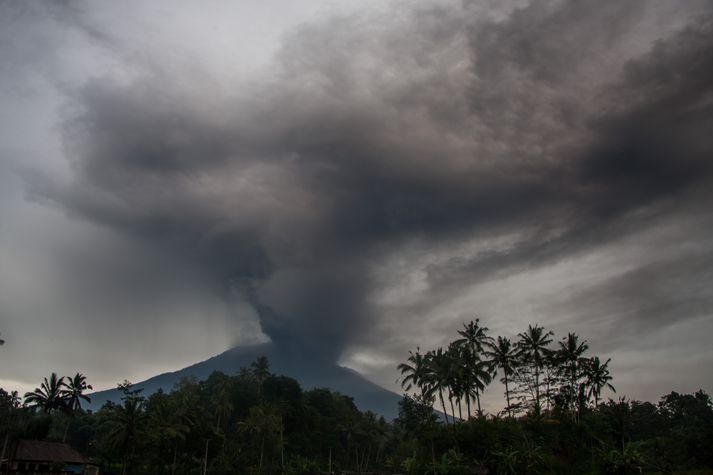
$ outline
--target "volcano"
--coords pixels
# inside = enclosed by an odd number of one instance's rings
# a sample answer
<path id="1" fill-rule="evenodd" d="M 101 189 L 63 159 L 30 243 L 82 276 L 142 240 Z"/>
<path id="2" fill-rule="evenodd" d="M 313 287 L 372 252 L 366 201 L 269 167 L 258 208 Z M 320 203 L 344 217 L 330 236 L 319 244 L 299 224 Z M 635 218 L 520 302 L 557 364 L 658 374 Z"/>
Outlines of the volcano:
<path id="1" fill-rule="evenodd" d="M 193 376 L 199 380 L 206 379 L 212 372 L 217 371 L 230 375 L 236 374 L 243 367 L 247 367 L 260 356 L 266 356 L 270 362 L 270 371 L 275 374 L 288 376 L 296 379 L 305 390 L 316 388 L 327 388 L 353 398 L 356 405 L 361 411 L 371 411 L 389 420 L 394 419 L 398 413 L 398 403 L 402 397 L 398 394 L 385 389 L 368 380 L 356 371 L 316 357 L 284 352 L 271 343 L 232 348 L 216 356 L 174 372 L 164 373 L 134 384 L 134 388 L 143 390 L 143 395 L 147 396 L 161 389 L 168 393 L 181 378 Z M 107 401 L 119 402 L 122 394 L 118 389 L 110 389 L 90 394 L 92 401 L 86 408 L 97 410 Z"/>

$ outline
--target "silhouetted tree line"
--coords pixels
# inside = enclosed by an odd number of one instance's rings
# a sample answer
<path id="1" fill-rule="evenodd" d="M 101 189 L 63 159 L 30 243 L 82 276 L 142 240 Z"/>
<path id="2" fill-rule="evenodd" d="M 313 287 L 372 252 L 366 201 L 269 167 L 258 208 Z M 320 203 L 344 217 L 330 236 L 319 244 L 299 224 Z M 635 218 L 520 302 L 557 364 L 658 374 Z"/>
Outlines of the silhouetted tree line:
<path id="1" fill-rule="evenodd" d="M 683 473 L 687 470 L 713 469 L 713 403 L 707 393 L 668 394 L 657 404 L 623 399 L 602 401 L 602 391 L 613 388 L 606 361 L 586 355 L 588 344 L 573 333 L 557 342 L 550 331 L 532 325 L 513 342 L 503 337 L 492 338 L 478 320 L 466 324 L 449 347 L 423 353 L 417 349 L 400 368 L 405 391 L 396 421 L 388 422 L 373 413 L 359 411 L 350 397 L 324 389 L 303 390 L 295 379 L 270 373 L 268 360 L 262 357 L 233 376 L 214 371 L 206 380 L 183 379 L 169 392 L 159 391 L 147 397 L 127 380 L 118 386 L 123 395 L 120 403 L 109 402 L 92 414 L 81 407 L 90 386 L 81 374 L 66 379 L 53 374 L 21 401 L 17 392 L 0 391 L 0 423 L 4 433 L 3 453 L 15 438 L 65 440 L 97 462 L 105 474 L 305 474 L 330 473 L 489 474 Z M 486 415 L 479 400 L 498 374 L 505 385 L 505 408 L 499 414 Z"/>
<path id="2" fill-rule="evenodd" d="M 399 466 L 409 473 L 496 473 L 500 474 L 549 473 L 678 473 L 682 470 L 713 469 L 713 402 L 703 390 L 691 395 L 668 394 L 657 405 L 621 398 L 601 403 L 603 390 L 615 392 L 608 366 L 611 360 L 588 355 L 589 344 L 573 332 L 555 343 L 554 333 L 538 325 L 531 325 L 514 340 L 501 336 L 493 337 L 477 319 L 464 325 L 457 338 L 446 347 L 424 352 L 418 348 L 410 353 L 407 361 L 398 366 L 405 395 L 395 427 L 405 429 L 402 446 Z M 489 385 L 499 375 L 504 387 L 504 409 L 498 414 L 485 416 L 479 400 Z M 434 407 L 441 411 L 442 425 L 434 412 Z"/>
<path id="3" fill-rule="evenodd" d="M 386 439 L 393 427 L 382 418 L 370 412 L 359 412 L 351 398 L 325 389 L 303 390 L 295 379 L 270 373 L 268 358 L 260 357 L 248 368 L 242 368 L 235 376 L 214 372 L 205 380 L 183 379 L 169 392 L 159 391 L 146 397 L 128 381 L 118 385 L 123 394 L 120 403 L 107 402 L 100 410 L 92 413 L 72 405 L 59 388 L 65 381 L 53 374 L 34 392 L 26 394 L 22 405 L 18 394 L 0 390 L 0 423 L 9 440 L 20 438 L 63 440 L 65 433 L 67 442 L 99 463 L 103 473 L 126 474 L 210 474 L 273 473 L 310 474 L 344 470 L 367 473 L 384 466 Z"/>
<path id="4" fill-rule="evenodd" d="M 588 405 L 598 406 L 602 391 L 607 388 L 614 392 L 608 367 L 609 360 L 602 362 L 597 356 L 587 357 L 588 344 L 574 333 L 570 333 L 553 347 L 553 333 L 537 325 L 528 327 L 527 331 L 519 334 L 516 342 L 501 336 L 495 338 L 489 335 L 489 330 L 477 319 L 467 324 L 458 332 L 459 338 L 450 343 L 446 349 L 441 348 L 423 353 L 418 349 L 398 368 L 403 376 L 402 385 L 406 391 L 417 390 L 421 401 L 438 399 L 446 424 L 470 418 L 472 402 L 476 403 L 476 414 L 482 416 L 481 395 L 499 372 L 505 388 L 505 407 L 502 414 L 510 417 L 525 413 L 532 415 L 555 411 L 576 420 Z"/>

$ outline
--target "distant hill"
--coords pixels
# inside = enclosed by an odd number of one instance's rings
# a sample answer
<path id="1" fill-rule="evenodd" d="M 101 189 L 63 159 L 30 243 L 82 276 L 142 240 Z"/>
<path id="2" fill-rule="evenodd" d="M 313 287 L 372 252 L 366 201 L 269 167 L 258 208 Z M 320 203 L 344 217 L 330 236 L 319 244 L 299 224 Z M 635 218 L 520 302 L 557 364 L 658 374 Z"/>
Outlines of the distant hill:
<path id="1" fill-rule="evenodd" d="M 272 373 L 288 376 L 297 380 L 306 391 L 316 387 L 324 387 L 354 398 L 355 403 L 360 410 L 364 411 L 368 410 L 383 416 L 389 421 L 398 415 L 398 402 L 402 397 L 371 382 L 355 371 L 335 364 L 280 351 L 270 343 L 259 345 L 233 348 L 209 359 L 174 372 L 164 373 L 134 384 L 135 388 L 144 388 L 143 395 L 149 395 L 160 389 L 169 392 L 181 378 L 193 376 L 200 380 L 207 378 L 214 370 L 230 375 L 236 374 L 241 367 L 247 367 L 259 356 L 267 356 L 270 361 L 270 369 Z M 121 393 L 115 389 L 91 393 L 92 402 L 88 405 L 89 409 L 98 410 L 107 400 L 120 402 Z"/>

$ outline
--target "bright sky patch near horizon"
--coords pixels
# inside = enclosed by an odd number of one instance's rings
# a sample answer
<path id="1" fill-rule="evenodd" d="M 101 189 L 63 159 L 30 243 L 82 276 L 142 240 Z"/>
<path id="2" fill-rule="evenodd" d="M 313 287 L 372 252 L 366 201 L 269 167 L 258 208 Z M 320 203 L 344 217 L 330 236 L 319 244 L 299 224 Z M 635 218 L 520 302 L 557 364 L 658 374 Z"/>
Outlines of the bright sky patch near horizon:
<path id="1" fill-rule="evenodd" d="M 573 330 L 589 341 L 591 353 L 610 358 L 617 393 L 651 401 L 670 391 L 713 390 L 713 377 L 699 370 L 713 365 L 713 257 L 711 180 L 713 169 L 713 8 L 708 1 L 485 1 L 371 2 L 274 0 L 257 2 L 83 2 L 4 1 L 0 6 L 0 331 L 7 343 L 0 351 L 0 387 L 28 391 L 50 372 L 84 372 L 97 389 L 183 367 L 234 346 L 272 340 L 286 348 L 302 348 L 351 367 L 384 386 L 398 391 L 396 367 L 416 345 L 426 350 L 449 342 L 463 322 L 477 317 L 496 334 L 514 336 L 532 322 L 546 325 L 560 337 Z M 488 390 L 489 408 L 502 404 L 499 387 Z"/>

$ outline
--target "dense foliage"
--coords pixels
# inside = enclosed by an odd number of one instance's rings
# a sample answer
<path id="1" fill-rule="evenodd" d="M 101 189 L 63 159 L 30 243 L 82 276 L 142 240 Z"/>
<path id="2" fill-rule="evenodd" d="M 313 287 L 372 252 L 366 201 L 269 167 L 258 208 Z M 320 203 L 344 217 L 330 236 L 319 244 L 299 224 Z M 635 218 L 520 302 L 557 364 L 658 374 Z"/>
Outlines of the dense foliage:
<path id="1" fill-rule="evenodd" d="M 233 376 L 215 372 L 203 382 L 184 378 L 170 393 L 160 392 L 145 396 L 127 381 L 118 386 L 124 393 L 120 404 L 109 402 L 93 414 L 81 409 L 89 386 L 81 373 L 69 379 L 52 374 L 35 391 L 25 394 L 23 405 L 17 393 L 0 390 L 0 423 L 4 433 L 3 453 L 14 438 L 65 440 L 101 464 L 103 473 L 144 474 L 219 474 L 266 473 L 304 474 L 336 472 L 366 473 L 451 474 L 480 473 L 502 474 L 521 473 L 679 473 L 683 470 L 713 470 L 713 404 L 707 393 L 667 394 L 658 404 L 620 399 L 601 402 L 604 388 L 613 389 L 606 362 L 586 355 L 588 344 L 572 333 L 555 345 L 552 333 L 536 325 L 519 335 L 516 341 L 488 336 L 488 330 L 477 321 L 465 325 L 458 338 L 446 348 L 423 353 L 417 349 L 400 368 L 405 393 L 396 421 L 389 422 L 371 413 L 358 411 L 351 398 L 322 388 L 304 391 L 294 379 L 270 373 L 268 359 L 260 358 Z M 498 373 L 506 387 L 503 412 L 486 416 L 479 399 Z"/>

